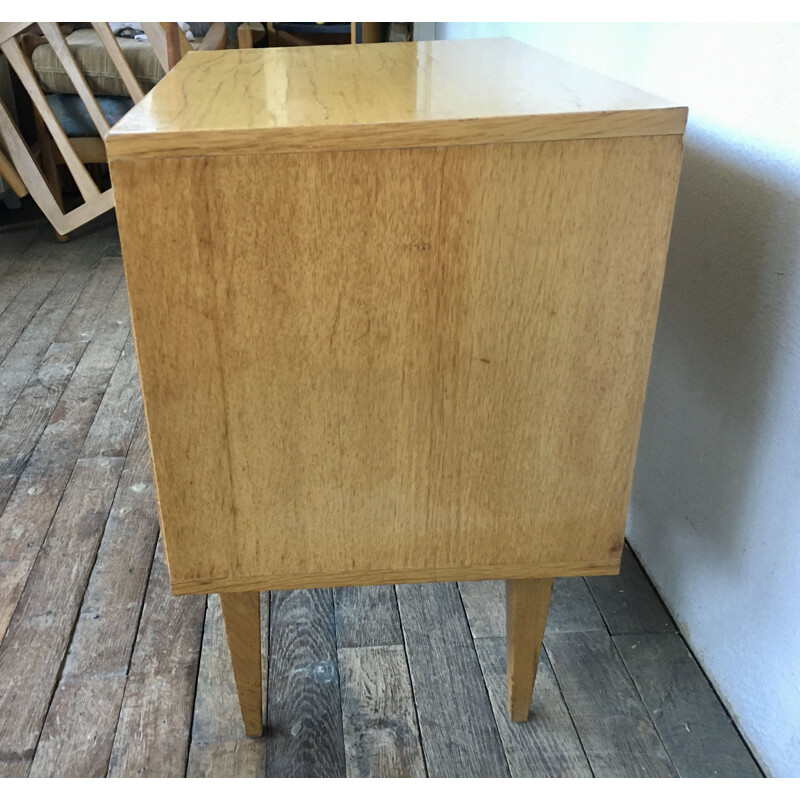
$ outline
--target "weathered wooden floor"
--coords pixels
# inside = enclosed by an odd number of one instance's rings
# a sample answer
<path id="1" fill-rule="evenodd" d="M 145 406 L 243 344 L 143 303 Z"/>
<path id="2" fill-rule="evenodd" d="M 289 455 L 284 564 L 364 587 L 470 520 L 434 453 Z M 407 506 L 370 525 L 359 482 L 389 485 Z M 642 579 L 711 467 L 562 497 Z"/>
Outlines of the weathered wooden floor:
<path id="1" fill-rule="evenodd" d="M 263 593 L 267 736 L 256 741 L 244 738 L 216 596 L 172 597 L 157 534 L 157 517 L 121 261 L 114 223 L 104 223 L 59 245 L 45 226 L 0 235 L 0 776 L 757 776 L 761 773 L 639 566 L 627 549 L 620 577 L 557 580 L 530 722 L 512 725 L 505 710 L 503 585 L 490 582 Z"/>

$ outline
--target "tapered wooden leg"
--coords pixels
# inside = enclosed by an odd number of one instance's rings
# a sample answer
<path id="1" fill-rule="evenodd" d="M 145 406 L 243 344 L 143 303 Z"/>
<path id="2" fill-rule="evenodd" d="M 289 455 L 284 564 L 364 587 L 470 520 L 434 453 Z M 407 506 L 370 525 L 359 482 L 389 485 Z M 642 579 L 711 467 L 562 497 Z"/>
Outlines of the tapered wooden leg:
<path id="1" fill-rule="evenodd" d="M 260 633 L 260 603 L 259 592 L 244 592 L 240 593 L 220 593 L 221 606 L 245 731 L 248 737 L 259 737 L 262 732 L 261 638 Z"/>
<path id="2" fill-rule="evenodd" d="M 508 712 L 512 721 L 523 722 L 527 720 L 532 699 L 535 679 L 538 666 L 553 582 L 552 577 L 542 579 L 506 580 L 507 667 Z"/>

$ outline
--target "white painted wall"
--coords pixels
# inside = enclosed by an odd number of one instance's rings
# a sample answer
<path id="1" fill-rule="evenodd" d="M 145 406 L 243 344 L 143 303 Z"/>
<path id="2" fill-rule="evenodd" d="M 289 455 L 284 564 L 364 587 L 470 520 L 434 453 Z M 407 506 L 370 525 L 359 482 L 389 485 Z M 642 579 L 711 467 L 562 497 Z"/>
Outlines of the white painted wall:
<path id="1" fill-rule="evenodd" d="M 665 24 L 436 23 L 438 39 L 508 35 L 690 107 L 682 175 L 654 351 L 628 525 L 628 537 L 716 687 L 766 770 L 774 776 L 800 776 L 800 175 L 800 24 Z"/>

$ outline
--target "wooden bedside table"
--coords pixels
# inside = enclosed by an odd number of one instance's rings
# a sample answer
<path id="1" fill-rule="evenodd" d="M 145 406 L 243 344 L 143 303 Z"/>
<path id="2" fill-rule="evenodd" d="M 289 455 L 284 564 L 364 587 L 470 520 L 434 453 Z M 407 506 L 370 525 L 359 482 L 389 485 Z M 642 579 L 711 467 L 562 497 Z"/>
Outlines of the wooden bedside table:
<path id="1" fill-rule="evenodd" d="M 174 593 L 220 593 L 247 734 L 261 733 L 259 590 L 409 582 L 508 578 L 508 686 L 511 718 L 527 718 L 553 576 L 613 574 L 619 567 L 637 442 L 679 171 L 687 110 L 539 52 L 510 39 L 190 53 L 107 137 L 166 555 Z"/>

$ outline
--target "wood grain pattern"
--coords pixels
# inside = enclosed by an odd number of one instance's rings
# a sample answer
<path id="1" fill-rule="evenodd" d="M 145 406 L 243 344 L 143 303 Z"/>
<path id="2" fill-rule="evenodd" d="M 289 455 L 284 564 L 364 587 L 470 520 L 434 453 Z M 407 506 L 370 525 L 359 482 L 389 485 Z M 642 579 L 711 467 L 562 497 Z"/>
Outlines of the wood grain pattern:
<path id="1" fill-rule="evenodd" d="M 230 653 L 241 713 L 244 723 L 245 731 L 248 737 L 259 737 L 262 732 L 262 690 L 260 604 L 260 597 L 258 592 L 220 594 L 220 601 Z"/>
<path id="2" fill-rule="evenodd" d="M 561 633 L 546 640 L 546 649 L 576 728 L 593 771 L 596 777 L 676 777 L 676 771 L 649 716 L 643 707 L 635 688 L 609 636 L 602 632 Z"/>
<path id="3" fill-rule="evenodd" d="M 344 648 L 339 650 L 339 662 L 344 740 L 347 769 L 347 777 L 425 777 L 426 774 L 406 657 L 402 644 L 390 646 Z"/>
<path id="4" fill-rule="evenodd" d="M 760 777 L 762 773 L 682 638 L 674 633 L 615 636 L 613 640 L 630 674 L 672 761 L 681 777 L 747 778 Z"/>
<path id="5" fill-rule="evenodd" d="M 4 633 L 63 494 L 118 357 L 124 340 L 129 331 L 124 283 L 115 293 L 98 326 L 96 338 L 87 345 L 82 357 L 33 451 L 0 517 L 0 550 L 3 561 L 0 597 L 0 635 Z"/>
<path id="6" fill-rule="evenodd" d="M 284 155 L 277 172 L 260 156 L 111 163 L 164 531 L 175 592 L 375 583 L 451 578 L 531 577 L 614 571 L 619 557 L 681 151 L 680 136 L 473 147 Z M 260 221 L 268 212 L 276 230 L 268 254 L 256 244 Z M 191 269 L 185 269 L 187 251 L 195 253 Z"/>
<path id="7" fill-rule="evenodd" d="M 263 777 L 266 773 L 266 737 L 248 741 L 243 735 L 239 703 L 218 595 L 209 595 L 204 630 L 191 735 L 191 743 L 187 767 L 187 777 Z M 267 688 L 269 625 L 269 594 L 261 593 L 261 623 L 262 687 Z M 266 701 L 262 714 L 266 717 Z"/>
<path id="8" fill-rule="evenodd" d="M 333 46 L 242 50 L 219 53 L 190 53 L 106 137 L 110 158 L 185 156 L 486 144 L 543 140 L 683 134 L 687 109 L 543 53 L 512 39 L 366 44 L 348 48 Z"/>
<path id="9" fill-rule="evenodd" d="M 622 555 L 619 575 L 614 576 L 592 577 L 587 579 L 588 585 L 611 634 L 658 633 L 674 633 L 676 628 L 666 609 L 660 600 L 649 579 L 628 547 L 626 546 Z"/>
<path id="10" fill-rule="evenodd" d="M 118 362 L 96 414 L 91 428 L 87 435 L 81 457 L 89 457 L 99 455 L 118 456 L 126 454 L 134 428 L 142 411 L 142 407 L 137 366 L 132 338 L 127 338 Z"/>
<path id="11" fill-rule="evenodd" d="M 507 581 L 506 586 L 507 692 L 508 715 L 515 722 L 525 722 L 528 718 L 540 656 L 541 647 L 549 608 L 553 579 L 547 579 Z"/>
<path id="12" fill-rule="evenodd" d="M 397 592 L 425 759 L 429 777 L 507 777 L 508 768 L 457 589 L 455 584 L 398 585 Z"/>
<path id="13" fill-rule="evenodd" d="M 506 614 L 505 581 L 461 581 L 458 585 L 462 600 L 473 638 L 500 637 L 506 637 Z"/>
<path id="14" fill-rule="evenodd" d="M 546 635 L 557 633 L 606 629 L 603 619 L 582 576 L 554 579 L 546 628 Z M 503 581 L 461 581 L 459 587 L 473 638 L 506 637 L 506 615 L 505 586 Z"/>
<path id="15" fill-rule="evenodd" d="M 0 766 L 0 775 L 27 774 L 80 607 L 81 601 L 114 495 L 124 460 L 103 458 L 79 461 L 48 533 L 47 541 L 38 556 L 0 648 Z"/>
<path id="16" fill-rule="evenodd" d="M 546 654 L 542 650 L 530 718 L 522 723 L 511 721 L 506 708 L 506 673 L 505 640 L 501 638 L 482 638 L 474 642 L 512 777 L 591 777 L 592 773 Z"/>
<path id="17" fill-rule="evenodd" d="M 605 631 L 606 629 L 602 616 L 583 578 L 574 577 L 557 579 L 554 581 L 547 623 L 546 635 L 561 633 L 581 631 Z"/>
<path id="18" fill-rule="evenodd" d="M 131 490 L 139 483 L 152 483 L 148 442 L 140 422 L 130 445 L 111 514 L 83 597 L 66 656 L 62 637 L 51 635 L 52 615 L 36 613 L 35 654 L 23 646 L 10 661 L 13 672 L 27 670 L 31 658 L 64 666 L 54 696 L 49 682 L 36 679 L 28 708 L 49 707 L 37 746 L 41 754 L 27 752 L 37 727 L 26 712 L 3 747 L 24 757 L 5 763 L 3 773 L 25 775 L 33 758 L 32 774 L 67 772 L 102 775 L 114 726 L 113 707 L 124 694 L 126 654 L 136 638 L 148 557 L 155 525 L 155 509 L 151 487 L 137 494 Z M 103 257 L 94 266 L 99 280 L 89 280 L 55 340 L 87 345 L 0 518 L 0 619 L 11 619 L 59 505 L 65 508 L 63 522 L 74 513 L 81 489 L 68 481 L 129 331 L 125 285 L 119 284 L 106 305 L 119 264 Z M 186 773 L 191 776 L 255 776 L 265 774 L 267 739 L 246 740 L 242 734 L 234 682 L 218 604 L 214 596 L 209 600 L 196 693 L 188 687 L 186 703 L 195 710 L 172 715 L 167 730 L 127 711 L 122 725 L 145 740 L 153 739 L 159 766 L 180 775 L 185 763 L 187 742 L 191 742 Z M 658 644 L 661 634 L 614 638 L 636 683 L 637 720 L 650 715 L 679 773 L 693 764 L 709 774 L 750 774 L 754 765 L 744 749 L 737 755 L 724 725 L 731 725 L 721 704 L 698 675 L 692 660 Z M 504 592 L 496 590 L 481 596 L 493 605 L 486 616 L 498 637 L 475 641 L 482 672 L 471 691 L 488 692 L 510 774 L 573 774 L 578 772 L 556 684 L 549 685 L 546 659 L 542 657 L 530 722 L 511 724 L 505 711 Z M 96 227 L 62 246 L 40 224 L 24 231 L 0 232 L 0 307 L 4 308 L 28 282 L 49 273 L 58 279 L 97 252 L 116 252 L 115 239 Z M 12 369 L 36 371 L 40 328 L 51 330 L 66 308 L 58 293 L 73 297 L 69 282 L 54 283 L 48 296 L 37 289 L 14 305 L 16 338 L 0 368 L 0 385 Z M 151 639 L 166 662 L 148 676 L 154 688 L 137 696 L 141 705 L 159 709 L 163 679 L 174 709 L 182 688 L 171 672 L 194 674 L 192 659 L 172 642 L 175 632 L 186 632 L 178 615 Z M 585 616 L 587 590 L 581 580 L 555 581 L 545 645 L 558 638 L 559 586 L 567 586 L 561 630 L 595 628 L 598 639 L 610 639 L 597 610 Z M 372 591 L 348 593 L 347 612 L 336 617 L 339 657 L 347 635 L 357 643 L 380 633 L 372 623 L 390 607 Z M 379 687 L 384 675 L 393 697 L 359 698 L 359 708 L 397 708 L 401 716 L 385 715 L 385 721 L 404 725 L 399 654 L 369 685 Z M 47 569 L 36 578 L 36 593 L 64 589 L 64 564 L 80 559 L 84 569 L 91 565 L 92 550 L 69 546 L 69 558 L 47 558 Z M 629 760 L 631 730 L 638 725 L 616 716 L 613 722 L 629 732 L 600 734 L 607 764 Z M 595 689 L 581 650 L 568 643 L 563 650 L 568 665 Z M 444 608 L 429 594 L 422 610 L 426 618 L 448 622 L 452 597 L 444 592 Z M 427 714 L 449 723 L 451 700 L 433 692 Z M 353 741 L 374 741 L 359 711 L 354 716 Z M 639 582 L 626 586 L 626 604 L 636 607 L 638 591 L 651 592 L 649 584 Z M 471 637 L 461 621 L 452 636 L 469 649 Z M 117 480 L 113 470 L 98 474 L 98 485 Z M 492 645 L 493 669 L 488 669 L 484 649 Z M 162 564 L 159 579 L 167 597 L 166 574 Z M 302 609 L 294 620 L 302 631 L 305 617 Z M 149 609 L 141 621 L 147 628 L 153 615 Z M 341 668 L 343 697 L 349 684 Z M 355 763 L 346 740 L 346 762 Z M 477 618 L 464 597 L 471 623 Z M 147 743 L 134 742 L 140 753 L 148 749 Z M 77 609 L 80 582 L 71 601 Z M 639 644 L 629 654 L 621 644 Z M 0 695 L 10 688 L 3 678 Z M 262 618 L 268 599 L 262 595 Z M 108 284 L 98 276 L 107 270 Z M 48 670 L 36 665 L 40 677 Z"/>
<path id="19" fill-rule="evenodd" d="M 332 590 L 272 592 L 270 635 L 267 740 L 267 777 L 346 777 Z"/>
<path id="20" fill-rule="evenodd" d="M 9 351 L 3 363 L 0 385 L 0 422 L 4 418 L 51 344 L 69 341 L 81 341 L 87 343 L 91 338 L 90 331 L 80 338 L 70 335 L 70 329 L 81 316 L 96 316 L 98 299 L 102 304 L 102 297 L 107 302 L 110 294 L 121 279 L 121 273 L 108 270 L 99 270 L 93 273 L 88 269 L 65 274 L 42 304 L 30 322 Z"/>
<path id="21" fill-rule="evenodd" d="M 403 639 L 394 587 L 390 585 L 380 586 L 357 586 L 337 588 L 334 592 L 337 645 L 339 649 L 355 647 L 367 647 L 383 645 L 402 645 Z"/>
<path id="22" fill-rule="evenodd" d="M 77 621 L 70 646 L 36 751 L 30 775 L 36 777 L 105 777 L 113 743 L 138 621 L 157 539 L 157 515 L 149 464 L 129 458 L 126 462 Z M 146 431 L 143 423 L 138 426 L 132 447 L 139 449 L 143 440 L 146 446 Z"/>
<path id="23" fill-rule="evenodd" d="M 60 344 L 52 344 L 38 368 L 5 418 L 0 435 L 0 510 L 5 506 L 19 479 L 39 438 L 70 379 L 84 347 L 77 343 Z"/>
<path id="24" fill-rule="evenodd" d="M 108 769 L 108 777 L 183 777 L 186 770 L 192 712 L 205 608 L 205 597 L 174 597 L 170 594 L 167 568 L 160 545 L 156 551 L 127 681 Z"/>

